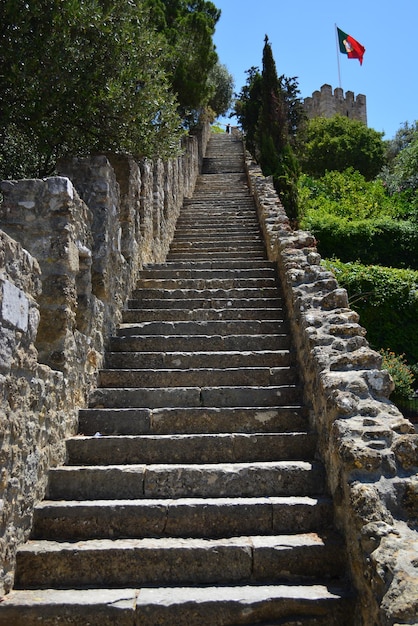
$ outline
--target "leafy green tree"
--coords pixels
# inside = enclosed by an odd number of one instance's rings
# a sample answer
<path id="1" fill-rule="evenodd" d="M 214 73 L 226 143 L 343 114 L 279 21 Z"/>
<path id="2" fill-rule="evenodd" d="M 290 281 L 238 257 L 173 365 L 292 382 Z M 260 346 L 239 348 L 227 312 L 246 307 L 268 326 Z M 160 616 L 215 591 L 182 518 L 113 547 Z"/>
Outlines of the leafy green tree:
<path id="1" fill-rule="evenodd" d="M 94 151 L 124 151 L 151 156 L 172 154 L 176 152 L 181 131 L 181 121 L 177 113 L 177 104 L 164 70 L 166 62 L 164 43 L 150 25 L 141 0 L 123 3 L 110 0 L 30 0 L 5 0 L 0 6 L 0 43 L 4 57 L 0 69 L 0 107 L 1 117 L 0 140 L 0 177 L 14 176 L 13 167 L 20 159 L 27 165 L 17 174 L 29 176 L 44 175 L 52 173 L 57 158 L 66 153 L 84 153 Z M 24 150 L 28 145 L 32 148 L 27 159 Z"/>
<path id="2" fill-rule="evenodd" d="M 303 171 L 308 174 L 317 177 L 323 176 L 326 171 L 336 170 L 341 171 L 351 167 L 357 170 L 368 180 L 374 179 L 380 171 L 385 161 L 385 148 L 382 138 L 383 134 L 369 128 L 359 121 L 350 119 L 343 116 L 337 115 L 331 118 L 318 117 L 307 121 L 305 139 L 300 159 Z"/>
<path id="3" fill-rule="evenodd" d="M 404 218 L 418 222 L 418 125 L 414 130 L 410 129 L 408 135 L 402 134 L 403 146 L 392 159 L 387 166 L 383 168 L 379 177 L 383 182 L 388 192 L 392 198 L 397 198 L 402 202 Z"/>
<path id="4" fill-rule="evenodd" d="M 406 122 L 402 125 L 396 133 L 394 138 L 386 142 L 386 151 L 387 159 L 390 164 L 393 159 L 405 148 L 415 139 L 418 133 L 418 121 L 415 121 L 412 125 Z"/>
<path id="5" fill-rule="evenodd" d="M 207 0 L 146 0 L 152 20 L 157 30 L 164 38 L 169 50 L 169 56 L 166 69 L 169 76 L 172 88 L 178 100 L 180 114 L 190 127 L 198 122 L 201 111 L 208 105 L 213 92 L 211 80 L 211 73 L 218 62 L 218 58 L 213 41 L 216 24 L 220 16 L 220 12 L 213 3 Z"/>
<path id="6" fill-rule="evenodd" d="M 208 77 L 208 84 L 210 88 L 211 95 L 208 104 L 215 117 L 221 116 L 227 113 L 231 106 L 234 87 L 234 81 L 232 76 L 226 67 L 218 62 L 211 71 Z"/>

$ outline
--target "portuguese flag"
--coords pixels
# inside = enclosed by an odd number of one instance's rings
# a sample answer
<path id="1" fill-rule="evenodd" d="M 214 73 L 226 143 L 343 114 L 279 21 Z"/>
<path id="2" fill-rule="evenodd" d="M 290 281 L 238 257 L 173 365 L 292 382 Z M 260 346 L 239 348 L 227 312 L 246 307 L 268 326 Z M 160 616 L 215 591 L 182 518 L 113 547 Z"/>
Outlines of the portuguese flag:
<path id="1" fill-rule="evenodd" d="M 365 52 L 365 48 L 357 41 L 352 37 L 341 30 L 337 26 L 339 45 L 341 53 L 346 54 L 350 58 L 354 58 L 359 59 L 360 65 L 362 64 L 363 60 L 363 56 Z"/>

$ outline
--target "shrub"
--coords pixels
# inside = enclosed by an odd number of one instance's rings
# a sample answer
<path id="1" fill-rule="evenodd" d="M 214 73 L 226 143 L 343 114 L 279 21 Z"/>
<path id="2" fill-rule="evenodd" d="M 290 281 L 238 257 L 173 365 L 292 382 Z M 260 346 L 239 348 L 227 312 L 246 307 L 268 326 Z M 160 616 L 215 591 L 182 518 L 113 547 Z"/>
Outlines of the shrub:
<path id="1" fill-rule="evenodd" d="M 351 307 L 360 314 L 360 322 L 366 329 L 369 342 L 376 350 L 390 346 L 393 351 L 398 354 L 405 354 L 408 363 L 414 364 L 418 363 L 418 334 L 416 330 L 416 321 L 418 317 L 418 271 L 375 266 L 366 266 L 359 263 L 344 263 L 336 259 L 324 261 L 324 265 L 333 271 L 340 285 L 347 289 Z"/>
<path id="2" fill-rule="evenodd" d="M 383 358 L 382 364 L 382 368 L 388 370 L 392 377 L 395 387 L 393 394 L 393 399 L 407 400 L 413 395 L 413 388 L 414 376 L 411 370 L 405 360 L 404 354 L 398 355 L 389 349 L 381 349 L 380 352 Z"/>

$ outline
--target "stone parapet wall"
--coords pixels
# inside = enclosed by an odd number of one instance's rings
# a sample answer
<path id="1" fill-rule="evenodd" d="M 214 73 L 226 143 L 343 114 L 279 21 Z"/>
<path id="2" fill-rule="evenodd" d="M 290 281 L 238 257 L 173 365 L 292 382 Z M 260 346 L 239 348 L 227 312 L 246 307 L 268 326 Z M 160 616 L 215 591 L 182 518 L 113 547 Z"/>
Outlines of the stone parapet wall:
<path id="1" fill-rule="evenodd" d="M 95 386 L 107 342 L 120 322 L 122 313 L 143 265 L 165 260 L 184 198 L 192 195 L 209 134 L 205 128 L 198 136 L 184 138 L 182 155 L 168 162 L 143 160 L 138 162 L 126 155 L 106 155 L 65 160 L 59 164 L 59 176 L 38 180 L 2 181 L 0 187 L 3 197 L 0 208 L 0 433 L 1 480 L 0 485 L 0 594 L 12 588 L 16 547 L 29 537 L 34 504 L 44 496 L 49 467 L 65 462 L 65 439 L 76 433 L 78 409 L 86 405 L 89 393 Z"/>
<path id="2" fill-rule="evenodd" d="M 336 523 L 345 537 L 353 582 L 358 591 L 358 624 L 364 626 L 418 623 L 418 439 L 413 426 L 388 399 L 394 386 L 388 373 L 381 369 L 381 357 L 369 347 L 357 313 L 350 309 L 346 291 L 340 288 L 333 274 L 322 267 L 315 240 L 309 233 L 292 229 L 270 179 L 263 178 L 259 168 L 247 153 L 246 165 L 251 189 L 255 198 L 269 258 L 276 262 L 283 287 L 292 330 L 294 345 L 301 368 L 312 428 L 319 434 L 318 453 L 327 470 L 329 489 L 334 501 Z"/>
<path id="3" fill-rule="evenodd" d="M 38 302 L 42 287 L 39 263 L 18 243 L 0 230 L 0 389 L 1 393 L 0 416 L 0 515 L 0 588 L 7 591 L 13 583 L 13 572 L 16 547 L 27 538 L 30 527 L 34 503 L 42 497 L 45 489 L 47 472 L 51 465 L 63 462 L 65 457 L 64 440 L 67 434 L 75 430 L 77 421 L 70 390 L 62 373 L 38 362 L 38 353 L 35 344 L 40 318 Z"/>

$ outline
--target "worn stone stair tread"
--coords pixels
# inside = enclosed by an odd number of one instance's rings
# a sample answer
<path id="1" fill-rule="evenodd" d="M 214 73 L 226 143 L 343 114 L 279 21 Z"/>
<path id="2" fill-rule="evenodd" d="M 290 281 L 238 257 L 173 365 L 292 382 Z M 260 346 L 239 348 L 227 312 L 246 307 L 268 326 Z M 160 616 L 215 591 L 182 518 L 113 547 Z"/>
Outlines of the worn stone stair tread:
<path id="1" fill-rule="evenodd" d="M 155 308 L 130 307 L 130 309 L 123 311 L 122 318 L 122 323 L 126 324 L 156 321 L 202 321 L 221 320 L 225 321 L 240 320 L 274 320 L 278 322 L 284 322 L 284 313 L 282 308 L 239 308 L 235 307 L 223 308 L 187 308 L 177 307 L 169 308 L 169 304 L 164 303 L 164 306 Z"/>
<path id="2" fill-rule="evenodd" d="M 302 495 L 316 496 L 324 493 L 324 469 L 320 463 L 309 461 L 265 461 L 233 463 L 177 464 L 160 464 L 65 466 L 50 469 L 46 498 L 53 500 L 61 500 L 65 499 L 82 500 L 94 498 L 112 500 L 116 498 L 129 499 L 138 499 L 175 497 L 255 497 L 261 494 L 265 496 Z"/>
<path id="3" fill-rule="evenodd" d="M 231 280 L 268 279 L 277 281 L 277 276 L 275 271 L 269 267 L 263 268 L 245 269 L 231 268 L 209 269 L 204 269 L 189 267 L 174 267 L 170 268 L 167 264 L 154 269 L 143 269 L 141 273 L 141 280 L 155 279 L 159 280 L 170 279 L 203 280 L 212 280 L 227 279 Z"/>
<path id="4" fill-rule="evenodd" d="M 234 335 L 244 334 L 249 335 L 264 334 L 274 334 L 284 326 L 285 322 L 281 323 L 277 320 L 269 320 L 246 319 L 242 320 L 229 320 L 227 324 L 222 320 L 159 321 L 139 322 L 124 323 L 120 324 L 116 334 L 119 336 L 125 336 L 129 334 L 135 335 L 139 335 L 143 334 L 148 335 L 158 334 L 165 335 Z"/>
<path id="5" fill-rule="evenodd" d="M 100 388 L 117 387 L 131 388 L 148 387 L 176 387 L 207 386 L 209 380 L 212 387 L 221 386 L 268 386 L 288 384 L 295 384 L 299 381 L 296 367 L 291 365 L 262 367 L 250 366 L 245 367 L 243 363 L 242 367 L 198 367 L 181 369 L 168 367 L 164 368 L 111 368 L 99 370 L 99 380 Z"/>
<path id="6" fill-rule="evenodd" d="M 202 587 L 196 586 L 151 587 L 131 588 L 52 589 L 14 590 L 4 600 L 0 608 L 0 626 L 37 626 L 42 621 L 43 626 L 54 626 L 58 623 L 97 626 L 133 626 L 139 618 L 142 626 L 200 626 L 207 624 L 214 626 L 249 625 L 257 623 L 266 626 L 280 620 L 281 626 L 287 626 L 283 619 L 292 619 L 291 626 L 298 624 L 305 626 L 305 619 L 309 619 L 309 626 L 348 626 L 352 625 L 351 610 L 352 597 L 345 586 L 328 584 L 276 584 Z"/>
<path id="7" fill-rule="evenodd" d="M 207 252 L 195 253 L 191 252 L 189 253 L 184 252 L 168 253 L 168 259 L 186 260 L 191 259 L 199 259 L 206 260 L 223 258 L 226 259 L 234 259 L 236 260 L 247 259 L 250 255 L 253 260 L 261 260 L 265 258 L 264 253 L 256 253 L 251 250 L 245 250 L 237 252 L 232 251 L 230 252 Z"/>
<path id="8" fill-rule="evenodd" d="M 272 287 L 277 288 L 276 279 L 272 277 L 236 278 L 237 277 L 211 278 L 182 278 L 176 277 L 170 278 L 166 277 L 164 278 L 143 278 L 136 284 L 136 290 L 149 288 L 169 290 L 178 289 L 225 289 L 252 288 L 263 289 L 267 287 Z"/>
<path id="9" fill-rule="evenodd" d="M 229 537 L 220 539 L 171 537 L 130 539 L 92 539 L 73 542 L 45 540 L 31 540 L 17 550 L 18 571 L 15 586 L 30 588 L 48 585 L 55 587 L 71 587 L 77 583 L 83 586 L 126 586 L 172 584 L 223 584 L 271 581 L 311 580 L 313 576 L 337 580 L 341 573 L 343 545 L 340 536 L 330 532 L 317 534 L 313 532 L 288 535 L 264 535 Z M 325 571 L 324 560 L 328 564 Z"/>
<path id="10" fill-rule="evenodd" d="M 294 403 L 300 403 L 302 398 L 302 391 L 298 384 L 289 384 L 254 386 L 250 385 L 236 385 L 211 387 L 207 386 L 171 387 L 99 387 L 91 395 L 90 406 L 106 406 L 162 408 L 169 406 L 176 407 L 223 406 L 236 407 L 267 406 L 277 406 L 280 401 L 287 405 Z"/>
<path id="11" fill-rule="evenodd" d="M 239 367 L 285 367 L 294 363 L 294 357 L 290 350 L 264 350 L 259 351 L 202 351 L 188 352 L 184 351 L 164 352 L 157 351 L 147 352 L 107 352 L 105 360 L 105 369 L 122 369 L 127 367 L 140 370 L 145 367 L 149 369 L 165 368 L 174 369 L 186 369 L 200 367 L 221 369 Z"/>
<path id="12" fill-rule="evenodd" d="M 289 335 L 284 332 L 265 335 L 261 334 L 257 335 L 174 335 L 131 335 L 112 337 L 109 345 L 110 351 L 133 351 L 148 352 L 152 350 L 172 351 L 208 351 L 236 351 L 240 349 L 249 350 L 266 349 L 270 348 L 278 350 L 290 348 L 290 342 Z"/>
<path id="13" fill-rule="evenodd" d="M 331 499 L 325 496 L 318 497 L 302 496 L 284 496 L 280 497 L 195 498 L 126 500 L 78 500 L 58 501 L 45 500 L 36 506 L 32 538 L 68 540 L 95 538 L 164 537 L 220 537 L 261 534 L 273 534 L 289 532 L 289 525 L 293 533 L 316 531 L 320 528 L 329 528 L 332 524 L 333 512 Z"/>
<path id="14" fill-rule="evenodd" d="M 190 311 L 201 310 L 221 310 L 228 309 L 232 310 L 253 309 L 271 308 L 276 306 L 281 308 L 283 306 L 279 294 L 274 297 L 236 298 L 232 299 L 228 298 L 213 298 L 209 300 L 207 298 L 197 297 L 188 301 Z M 179 308 L 184 309 L 185 301 L 184 297 L 178 298 L 163 298 L 151 298 L 133 299 L 128 302 L 129 308 L 140 309 L 150 309 L 157 308 L 168 309 Z"/>
<path id="15" fill-rule="evenodd" d="M 237 271 L 246 270 L 254 270 L 266 268 L 275 268 L 274 262 L 265 259 L 256 261 L 247 259 L 237 261 L 229 260 L 216 259 L 204 261 L 171 261 L 167 260 L 163 263 L 159 263 L 150 265 L 145 265 L 143 269 L 147 270 L 167 268 L 176 269 L 192 269 L 219 270 L 228 269 Z"/>
<path id="16" fill-rule="evenodd" d="M 244 462 L 270 460 L 293 460 L 313 458 L 317 438 L 311 433 L 300 433 L 243 433 L 152 435 L 102 436 L 77 436 L 67 440 L 68 465 L 139 463 L 193 463 L 196 458 L 202 463 Z"/>
<path id="17" fill-rule="evenodd" d="M 175 299 L 184 298 L 188 300 L 195 298 L 200 298 L 221 300 L 246 299 L 260 299 L 260 289 L 248 287 L 241 288 L 237 287 L 229 289 L 213 288 L 209 288 L 195 289 L 191 288 L 165 289 L 163 295 L 160 289 L 152 288 L 135 289 L 132 293 L 131 300 L 151 299 L 152 297 L 170 299 Z M 266 287 L 261 290 L 261 294 L 264 299 L 270 298 L 277 299 L 279 295 L 278 291 L 276 287 Z"/>
<path id="18" fill-rule="evenodd" d="M 215 407 L 204 407 L 192 408 L 188 407 L 152 409 L 144 408 L 88 408 L 79 410 L 79 432 L 83 434 L 143 434 L 148 433 L 171 434 L 185 432 L 189 433 L 228 432 L 253 432 L 254 430 L 266 432 L 288 432 L 305 431 L 307 427 L 306 408 L 302 404 L 298 406 L 264 407 L 221 408 Z"/>

